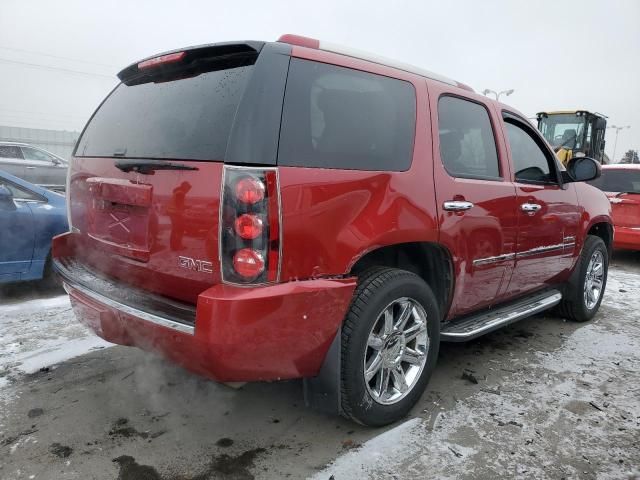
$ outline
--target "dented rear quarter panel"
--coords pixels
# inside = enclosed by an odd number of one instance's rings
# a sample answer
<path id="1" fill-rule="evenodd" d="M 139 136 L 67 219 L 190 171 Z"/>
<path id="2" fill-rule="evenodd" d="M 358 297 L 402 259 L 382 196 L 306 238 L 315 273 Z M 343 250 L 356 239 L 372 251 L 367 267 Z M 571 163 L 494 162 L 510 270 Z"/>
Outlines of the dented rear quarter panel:
<path id="1" fill-rule="evenodd" d="M 407 242 L 436 242 L 438 237 L 433 178 L 432 142 L 429 134 L 431 130 L 426 82 L 423 77 L 349 57 L 301 47 L 293 47 L 292 56 L 346 67 L 395 78 L 412 83 L 416 93 L 416 128 L 412 162 L 408 171 L 398 172 L 347 170 L 289 167 L 279 167 L 282 208 L 283 236 L 282 281 L 346 274 L 360 257 L 380 247 Z"/>

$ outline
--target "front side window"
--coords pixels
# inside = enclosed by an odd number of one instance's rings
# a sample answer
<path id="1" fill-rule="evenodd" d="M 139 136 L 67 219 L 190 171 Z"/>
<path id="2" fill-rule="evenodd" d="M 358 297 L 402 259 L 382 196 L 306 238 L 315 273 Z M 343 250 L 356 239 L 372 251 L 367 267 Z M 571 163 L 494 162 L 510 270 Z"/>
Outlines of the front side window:
<path id="1" fill-rule="evenodd" d="M 0 158 L 18 159 L 22 159 L 23 157 L 19 147 L 11 145 L 0 145 Z"/>
<path id="2" fill-rule="evenodd" d="M 493 131 L 488 112 L 482 105 L 455 97 L 449 96 L 444 96 L 439 99 L 438 106 L 439 137 L 441 158 L 445 168 L 449 174 L 455 177 L 489 179 L 496 179 L 500 177 L 497 153 Z"/>
<path id="3" fill-rule="evenodd" d="M 530 133 L 522 126 L 518 122 L 514 121 L 509 118 L 505 118 L 505 126 L 507 134 L 507 139 L 510 146 L 516 181 L 522 182 L 543 183 L 551 183 L 557 181 L 555 171 L 548 156 Z"/>
<path id="4" fill-rule="evenodd" d="M 414 86 L 409 82 L 337 66 L 292 58 L 286 87 L 278 157 L 278 165 L 345 169 L 405 171 L 411 165 L 416 116 L 416 99 Z"/>
<path id="5" fill-rule="evenodd" d="M 46 161 L 44 162 L 54 163 L 54 157 L 46 153 L 36 149 L 28 147 L 22 147 L 22 151 L 25 159 L 27 160 Z"/>

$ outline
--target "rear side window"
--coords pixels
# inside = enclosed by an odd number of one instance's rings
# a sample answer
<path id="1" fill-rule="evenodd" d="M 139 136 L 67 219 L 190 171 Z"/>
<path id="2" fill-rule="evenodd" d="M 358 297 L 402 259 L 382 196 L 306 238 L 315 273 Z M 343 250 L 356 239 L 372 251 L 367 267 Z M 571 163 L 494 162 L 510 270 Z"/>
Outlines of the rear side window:
<path id="1" fill-rule="evenodd" d="M 23 157 L 19 147 L 15 146 L 7 145 L 0 145 L 0 158 L 22 159 Z"/>
<path id="2" fill-rule="evenodd" d="M 291 59 L 285 95 L 278 158 L 278 165 L 365 170 L 404 171 L 410 167 L 413 149 L 416 115 L 416 99 L 414 86 L 409 82 L 341 67 L 299 59 Z"/>
<path id="3" fill-rule="evenodd" d="M 488 112 L 482 105 L 455 97 L 449 96 L 444 96 L 439 99 L 438 106 L 439 137 L 441 158 L 445 168 L 451 176 L 465 178 L 496 179 L 500 178 L 497 153 L 493 131 Z"/>
<path id="4" fill-rule="evenodd" d="M 235 114 L 253 65 L 247 65 L 200 73 L 186 78 L 182 77 L 129 85 L 122 83 L 115 89 L 98 110 L 88 124 L 78 144 L 76 155 L 82 156 L 165 159 L 224 160 L 227 143 Z"/>

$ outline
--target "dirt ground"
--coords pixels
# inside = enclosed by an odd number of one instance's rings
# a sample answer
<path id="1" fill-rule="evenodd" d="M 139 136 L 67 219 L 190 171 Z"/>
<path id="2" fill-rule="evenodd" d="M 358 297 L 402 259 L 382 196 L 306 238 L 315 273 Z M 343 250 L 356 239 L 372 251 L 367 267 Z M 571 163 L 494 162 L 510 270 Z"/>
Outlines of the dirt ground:
<path id="1" fill-rule="evenodd" d="M 201 379 L 151 354 L 98 341 L 75 322 L 66 299 L 57 292 L 36 292 L 34 301 L 21 289 L 5 289 L 0 310 L 0 479 L 78 479 L 177 480 L 295 478 L 335 479 L 368 478 L 551 478 L 620 479 L 640 477 L 640 254 L 624 253 L 615 256 L 603 305 L 595 321 L 579 325 L 549 315 L 533 317 L 467 344 L 442 344 L 438 367 L 425 394 L 405 422 L 382 429 L 370 429 L 304 408 L 301 382 L 250 384 L 236 390 Z"/>

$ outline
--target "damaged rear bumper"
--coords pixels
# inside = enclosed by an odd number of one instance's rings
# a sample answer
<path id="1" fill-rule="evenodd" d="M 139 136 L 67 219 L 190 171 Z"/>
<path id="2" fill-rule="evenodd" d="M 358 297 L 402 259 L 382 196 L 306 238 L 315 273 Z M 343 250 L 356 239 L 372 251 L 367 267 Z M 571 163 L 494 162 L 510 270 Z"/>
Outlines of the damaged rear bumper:
<path id="1" fill-rule="evenodd" d="M 123 284 L 118 285 L 85 267 L 80 268 L 69 246 L 73 233 L 54 238 L 54 264 L 61 275 L 78 319 L 107 341 L 158 352 L 189 370 L 221 382 L 272 380 L 317 376 L 348 308 L 356 283 L 355 279 L 320 279 L 292 282 L 249 288 L 218 284 L 200 293 L 195 307 L 148 294 L 146 299 L 144 292 Z M 69 270 L 75 261 L 77 269 Z"/>

